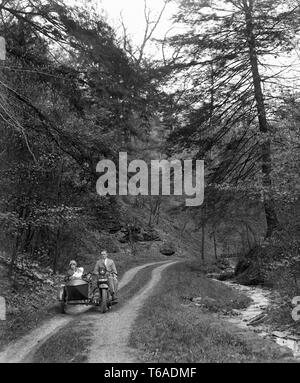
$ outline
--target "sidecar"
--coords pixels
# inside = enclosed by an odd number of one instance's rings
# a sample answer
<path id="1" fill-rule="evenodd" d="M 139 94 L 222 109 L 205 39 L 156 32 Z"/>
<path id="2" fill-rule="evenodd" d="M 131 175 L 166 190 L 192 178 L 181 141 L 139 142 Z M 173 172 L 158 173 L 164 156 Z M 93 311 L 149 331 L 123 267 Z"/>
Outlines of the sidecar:
<path id="1" fill-rule="evenodd" d="M 83 304 L 87 305 L 91 304 L 91 300 L 89 298 L 89 293 L 90 283 L 87 281 L 79 279 L 75 279 L 67 282 L 61 289 L 59 293 L 58 299 L 60 302 L 61 312 L 64 313 L 67 305 L 76 305 Z"/>

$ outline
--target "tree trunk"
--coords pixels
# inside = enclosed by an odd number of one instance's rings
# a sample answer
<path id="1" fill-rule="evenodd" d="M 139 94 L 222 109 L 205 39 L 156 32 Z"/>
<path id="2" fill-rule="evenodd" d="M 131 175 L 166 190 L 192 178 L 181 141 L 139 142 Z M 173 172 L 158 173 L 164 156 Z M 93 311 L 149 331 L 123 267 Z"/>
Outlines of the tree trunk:
<path id="1" fill-rule="evenodd" d="M 11 255 L 11 261 L 9 267 L 9 279 L 11 279 L 13 274 L 14 265 L 16 261 L 17 258 L 18 242 L 19 237 L 17 236 L 16 235 L 15 241 Z"/>
<path id="2" fill-rule="evenodd" d="M 238 234 L 239 233 L 241 240 L 242 249 L 243 255 L 246 255 L 247 253 L 247 248 L 245 243 L 245 239 L 244 232 L 242 231 L 238 231 L 237 229 Z"/>
<path id="3" fill-rule="evenodd" d="M 160 197 L 157 203 L 156 216 L 156 222 L 157 226 L 159 223 L 160 213 L 161 201 L 161 200 Z"/>
<path id="4" fill-rule="evenodd" d="M 161 202 L 161 198 L 159 195 L 158 197 L 153 200 L 152 198 L 150 201 L 150 213 L 148 225 L 151 226 L 156 222 L 157 223 L 159 222 L 160 206 Z"/>
<path id="5" fill-rule="evenodd" d="M 186 220 L 183 225 L 183 226 L 180 231 L 180 236 L 182 239 L 183 235 L 183 234 L 189 221 L 190 220 Z"/>
<path id="6" fill-rule="evenodd" d="M 55 251 L 53 262 L 53 272 L 56 273 L 58 268 L 58 263 L 60 256 L 60 250 L 61 224 L 61 218 L 59 218 L 58 223 L 58 227 L 56 232 L 56 236 Z M 61 202 L 62 182 L 64 167 L 64 161 L 62 160 L 60 164 L 58 176 L 57 191 L 57 205 L 59 206 Z"/>
<path id="7" fill-rule="evenodd" d="M 217 252 L 216 240 L 215 231 L 213 231 L 213 235 L 214 249 L 215 258 L 216 260 L 218 259 Z"/>
<path id="8" fill-rule="evenodd" d="M 246 234 L 248 246 L 249 251 L 251 250 L 252 246 L 251 247 L 251 242 L 249 237 L 249 233 L 248 226 L 247 224 L 245 225 L 246 229 Z"/>
<path id="9" fill-rule="evenodd" d="M 201 227 L 202 233 L 201 250 L 201 258 L 204 263 L 205 259 L 205 223 L 203 222 Z"/>
<path id="10" fill-rule="evenodd" d="M 211 130 L 213 127 L 213 116 L 215 105 L 215 100 L 214 102 L 215 94 L 215 86 L 214 69 L 213 64 L 211 64 L 210 69 L 211 88 L 210 91 L 210 103 L 209 122 L 209 129 Z"/>
<path id="11" fill-rule="evenodd" d="M 259 129 L 261 133 L 267 136 L 269 129 L 267 120 L 264 100 L 261 83 L 261 79 L 258 67 L 258 63 L 256 47 L 256 38 L 254 34 L 253 13 L 253 6 L 254 0 L 243 0 L 243 4 L 244 8 L 246 25 L 246 33 L 249 50 L 249 55 L 251 66 L 252 76 L 259 123 Z M 274 201 L 271 194 L 272 181 L 271 180 L 271 172 L 272 168 L 271 159 L 271 152 L 270 137 L 263 137 L 263 141 L 261 147 L 262 162 L 261 166 L 263 178 L 264 202 L 264 207 L 267 225 L 266 238 L 271 237 L 273 231 L 278 225 L 278 221 Z"/>
<path id="12" fill-rule="evenodd" d="M 58 267 L 58 262 L 60 255 L 60 230 L 58 227 L 56 234 L 56 241 L 55 252 L 53 262 L 53 269 L 54 275 L 57 271 Z"/>

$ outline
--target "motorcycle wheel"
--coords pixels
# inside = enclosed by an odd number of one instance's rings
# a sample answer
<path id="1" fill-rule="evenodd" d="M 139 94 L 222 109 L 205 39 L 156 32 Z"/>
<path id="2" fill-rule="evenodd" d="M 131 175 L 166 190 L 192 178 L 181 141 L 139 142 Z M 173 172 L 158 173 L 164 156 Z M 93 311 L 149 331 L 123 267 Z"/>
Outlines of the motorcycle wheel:
<path id="1" fill-rule="evenodd" d="M 60 306 L 60 312 L 63 314 L 65 314 L 66 306 L 67 303 L 65 302 L 67 302 L 65 290 L 64 290 L 61 297 Z"/>
<path id="2" fill-rule="evenodd" d="M 63 301 L 61 302 L 60 303 L 60 312 L 63 314 L 65 314 L 65 302 Z"/>
<path id="3" fill-rule="evenodd" d="M 108 293 L 106 289 L 101 289 L 101 302 L 100 309 L 101 313 L 105 313 L 107 311 L 107 307 Z"/>

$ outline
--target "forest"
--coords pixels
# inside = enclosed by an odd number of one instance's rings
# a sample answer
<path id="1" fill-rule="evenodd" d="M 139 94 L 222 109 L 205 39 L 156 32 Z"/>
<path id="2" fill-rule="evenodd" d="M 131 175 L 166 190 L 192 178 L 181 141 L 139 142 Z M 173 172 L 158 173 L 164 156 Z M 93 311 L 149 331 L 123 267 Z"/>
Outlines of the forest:
<path id="1" fill-rule="evenodd" d="M 90 265 L 92 255 L 105 248 L 119 259 L 122 271 L 128 266 L 125 256 L 118 255 L 124 247 L 137 264 L 141 242 L 158 243 L 159 255 L 169 253 L 188 258 L 210 271 L 230 257 L 238 258 L 234 274 L 239 283 L 266 286 L 278 291 L 285 300 L 281 311 L 289 316 L 292 298 L 300 294 L 300 46 L 300 0 L 166 0 L 157 14 L 151 8 L 151 2 L 144 1 L 145 31 L 141 44 L 137 46 L 128 33 L 124 21 L 118 30 L 99 10 L 97 2 L 71 2 L 56 0 L 0 0 L 0 6 L 0 172 L 0 264 L 7 269 L 7 284 L 17 290 L 20 273 L 31 274 L 31 268 L 46 269 L 52 276 L 64 272 L 71 258 Z M 202 206 L 185 206 L 185 196 L 101 196 L 96 192 L 97 163 L 106 158 L 118 164 L 120 151 L 128 153 L 128 161 L 142 159 L 150 164 L 151 160 L 204 160 L 205 168 L 204 200 Z M 171 21 L 177 28 L 159 39 L 152 38 L 165 11 L 172 2 L 178 7 Z M 146 47 L 153 42 L 162 54 L 158 56 L 149 54 Z"/>

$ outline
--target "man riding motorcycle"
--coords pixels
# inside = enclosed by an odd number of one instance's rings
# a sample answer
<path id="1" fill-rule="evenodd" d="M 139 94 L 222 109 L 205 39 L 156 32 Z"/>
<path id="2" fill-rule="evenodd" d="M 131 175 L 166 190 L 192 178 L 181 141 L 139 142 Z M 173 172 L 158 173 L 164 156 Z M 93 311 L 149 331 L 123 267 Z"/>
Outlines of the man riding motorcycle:
<path id="1" fill-rule="evenodd" d="M 113 301 L 117 299 L 118 286 L 117 271 L 114 261 L 112 259 L 108 258 L 108 254 L 106 250 L 102 250 L 101 253 L 101 258 L 97 261 L 94 269 L 93 274 L 99 275 L 99 272 L 101 267 L 105 267 L 107 271 L 108 275 L 108 283 L 111 295 L 112 295 L 112 299 Z"/>

